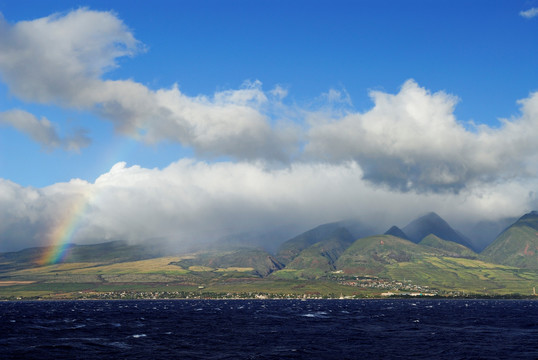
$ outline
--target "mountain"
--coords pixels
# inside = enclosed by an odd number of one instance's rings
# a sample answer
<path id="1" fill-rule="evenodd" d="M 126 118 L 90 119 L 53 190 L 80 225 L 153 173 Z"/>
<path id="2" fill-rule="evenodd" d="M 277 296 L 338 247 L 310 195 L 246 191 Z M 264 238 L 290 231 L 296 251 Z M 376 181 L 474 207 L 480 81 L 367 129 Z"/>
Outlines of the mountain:
<path id="1" fill-rule="evenodd" d="M 369 236 L 376 234 L 375 230 L 370 226 L 363 223 L 356 219 L 350 219 L 337 222 L 323 224 L 294 237 L 283 243 L 279 248 L 277 254 L 277 258 L 284 264 L 288 264 L 304 250 L 317 243 L 324 240 L 329 240 L 335 237 L 340 238 L 345 241 L 354 240 L 358 238 Z M 342 229 L 346 230 L 343 233 Z"/>
<path id="2" fill-rule="evenodd" d="M 460 244 L 451 241 L 447 241 L 440 238 L 435 235 L 431 234 L 420 241 L 419 245 L 431 247 L 439 250 L 443 251 L 445 256 L 457 257 L 461 257 L 473 259 L 477 259 L 477 254 L 470 249 Z"/>
<path id="3" fill-rule="evenodd" d="M 344 228 L 337 228 L 325 239 L 314 244 L 301 251 L 293 260 L 286 265 L 286 269 L 303 270 L 302 277 L 314 277 L 322 275 L 329 271 L 335 270 L 335 263 L 342 253 L 353 243 L 354 239 L 350 232 Z"/>
<path id="4" fill-rule="evenodd" d="M 283 264 L 288 264 L 304 250 L 309 247 L 321 241 L 330 239 L 343 228 L 338 222 L 332 223 L 324 224 L 305 232 L 283 243 L 278 250 L 277 257 Z"/>
<path id="5" fill-rule="evenodd" d="M 383 234 L 388 235 L 390 235 L 404 239 L 409 240 L 408 236 L 398 227 L 397 226 L 393 226 Z"/>
<path id="6" fill-rule="evenodd" d="M 538 269 L 538 212 L 532 211 L 518 219 L 517 221 L 506 229 L 496 238 L 494 242 L 485 249 L 481 254 L 489 261 L 505 265 L 527 268 Z"/>
<path id="7" fill-rule="evenodd" d="M 473 249 L 470 240 L 456 231 L 444 220 L 440 216 L 433 212 L 432 212 L 413 221 L 403 228 L 403 232 L 409 237 L 409 239 L 415 243 L 419 243 L 422 239 L 430 234 L 433 234 L 442 239 L 460 244 L 468 248 Z"/>

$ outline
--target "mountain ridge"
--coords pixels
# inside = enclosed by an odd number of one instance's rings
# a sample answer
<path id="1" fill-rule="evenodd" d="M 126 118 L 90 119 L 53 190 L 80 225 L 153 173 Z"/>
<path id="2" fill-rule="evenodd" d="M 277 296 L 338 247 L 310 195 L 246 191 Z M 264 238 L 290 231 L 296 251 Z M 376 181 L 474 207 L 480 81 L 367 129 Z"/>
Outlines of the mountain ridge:
<path id="1" fill-rule="evenodd" d="M 470 240 L 460 233 L 452 228 L 447 222 L 434 212 L 431 212 L 412 221 L 401 230 L 415 243 L 418 243 L 427 236 L 431 234 L 435 235 L 441 239 L 454 242 L 473 250 L 473 246 Z"/>

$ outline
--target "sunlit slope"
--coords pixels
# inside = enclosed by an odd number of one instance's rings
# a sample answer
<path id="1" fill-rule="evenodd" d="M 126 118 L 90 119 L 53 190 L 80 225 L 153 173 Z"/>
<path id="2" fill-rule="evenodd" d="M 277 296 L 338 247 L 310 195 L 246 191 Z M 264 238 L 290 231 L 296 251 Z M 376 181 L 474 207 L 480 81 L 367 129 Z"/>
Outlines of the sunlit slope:
<path id="1" fill-rule="evenodd" d="M 512 294 L 517 293 L 531 296 L 534 287 L 538 287 L 538 274 L 534 271 L 524 270 L 518 268 L 489 263 L 480 260 L 472 259 L 432 256 L 426 256 L 411 262 L 403 262 L 391 264 L 386 267 L 383 275 L 400 281 L 407 280 L 415 284 L 419 284 L 445 291 L 450 291 L 489 295 L 496 294 Z"/>
<path id="2" fill-rule="evenodd" d="M 478 254 L 473 251 L 465 246 L 451 241 L 447 241 L 440 238 L 435 235 L 431 234 L 420 241 L 418 245 L 426 246 L 440 250 L 442 250 L 445 255 L 450 256 L 456 257 L 477 258 Z"/>
<path id="3" fill-rule="evenodd" d="M 350 274 L 365 274 L 376 275 L 384 272 L 385 267 L 388 265 L 401 262 L 410 262 L 428 255 L 443 254 L 440 250 L 428 247 L 424 247 L 407 240 L 390 235 L 380 235 L 357 239 L 340 257 L 336 262 L 336 268 Z"/>
<path id="4" fill-rule="evenodd" d="M 490 262 L 530 269 L 538 269 L 538 212 L 532 212 L 522 217 L 498 236 L 496 240 L 483 251 L 481 255 Z"/>
<path id="5" fill-rule="evenodd" d="M 336 263 L 336 269 L 342 270 L 344 274 L 359 276 L 368 275 L 395 281 L 411 281 L 416 284 L 446 291 L 461 291 L 478 294 L 503 294 L 514 293 L 531 294 L 533 287 L 538 286 L 538 274 L 533 271 L 527 271 L 513 267 L 490 263 L 476 259 L 475 253 L 459 244 L 445 241 L 433 236 L 426 237 L 423 245 L 389 235 L 374 236 L 356 240 L 340 257 Z"/>

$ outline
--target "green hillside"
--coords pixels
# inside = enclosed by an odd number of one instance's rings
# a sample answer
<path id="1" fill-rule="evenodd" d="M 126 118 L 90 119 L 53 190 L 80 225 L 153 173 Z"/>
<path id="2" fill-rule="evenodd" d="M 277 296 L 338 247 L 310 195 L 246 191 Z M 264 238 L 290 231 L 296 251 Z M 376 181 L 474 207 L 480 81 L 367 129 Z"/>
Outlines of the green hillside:
<path id="1" fill-rule="evenodd" d="M 382 274 L 390 279 L 405 280 L 421 286 L 427 286 L 444 292 L 488 295 L 515 294 L 521 294 L 532 295 L 534 287 L 538 287 L 538 275 L 537 271 L 532 271 L 490 263 L 475 259 L 457 258 L 442 256 L 425 256 L 410 262 L 393 263 L 387 266 Z"/>
<path id="2" fill-rule="evenodd" d="M 501 233 L 481 254 L 486 260 L 501 264 L 523 268 L 534 269 L 538 269 L 538 212 L 534 211 L 523 216 Z"/>
<path id="3" fill-rule="evenodd" d="M 489 246 L 481 254 L 486 259 L 491 262 L 517 267 L 533 269 L 538 269 L 538 234 L 535 228 L 524 225 L 518 225 L 510 227 L 506 230 Z"/>
<path id="4" fill-rule="evenodd" d="M 426 236 L 418 245 L 431 247 L 443 251 L 444 255 L 454 257 L 477 258 L 478 254 L 466 247 L 460 244 L 451 241 L 447 241 L 440 238 L 432 234 Z"/>
<path id="5" fill-rule="evenodd" d="M 375 275 L 382 274 L 386 266 L 392 264 L 400 262 L 409 262 L 427 254 L 440 254 L 439 250 L 427 247 L 423 247 L 407 240 L 390 235 L 379 235 L 356 240 L 340 257 L 336 263 L 336 268 L 350 274 L 362 274 Z"/>

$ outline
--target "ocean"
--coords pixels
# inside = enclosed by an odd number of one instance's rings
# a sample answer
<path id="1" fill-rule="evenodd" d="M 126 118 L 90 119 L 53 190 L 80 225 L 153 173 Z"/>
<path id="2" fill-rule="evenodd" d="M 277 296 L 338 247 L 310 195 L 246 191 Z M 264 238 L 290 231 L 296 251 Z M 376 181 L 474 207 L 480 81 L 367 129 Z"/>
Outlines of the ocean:
<path id="1" fill-rule="evenodd" d="M 526 300 L 388 300 L 191 300 L 91 301 L 36 301 L 0 302 L 0 359 L 317 359 L 538 359 L 538 301 Z"/>

